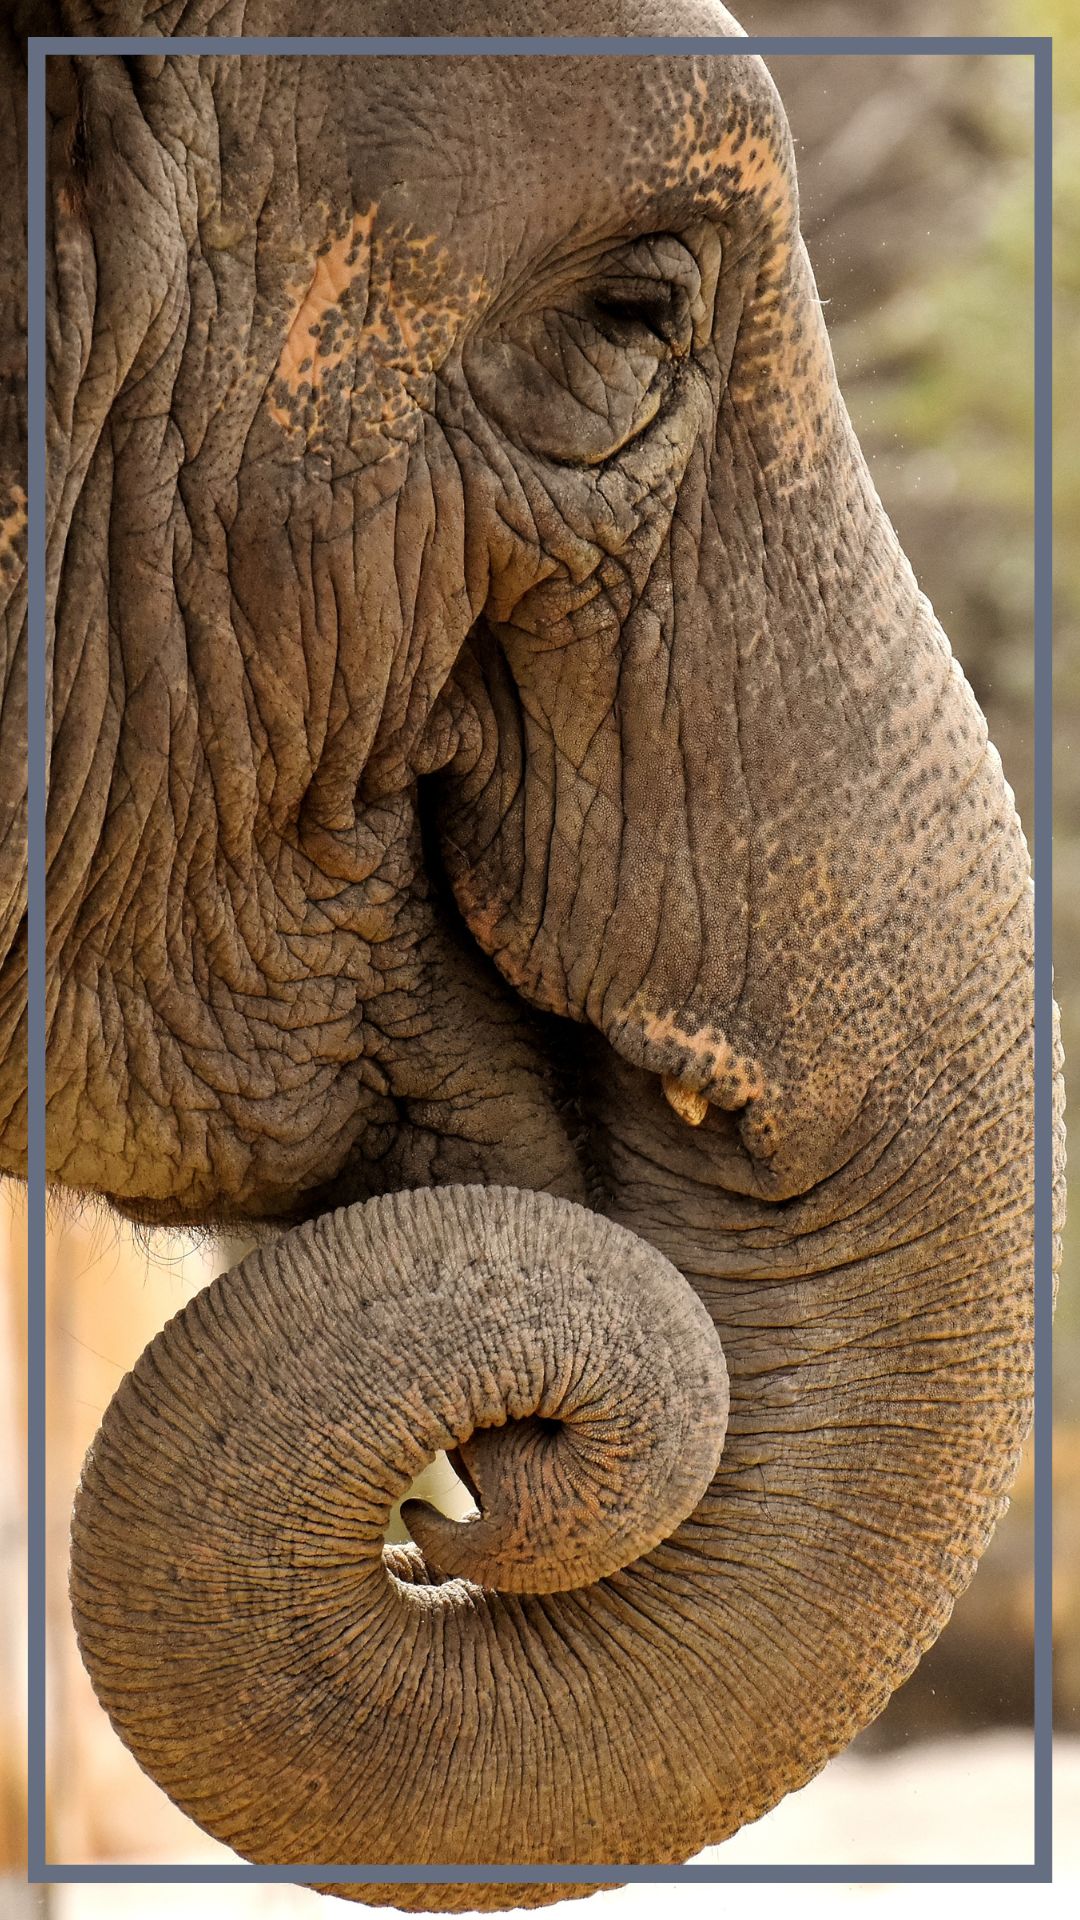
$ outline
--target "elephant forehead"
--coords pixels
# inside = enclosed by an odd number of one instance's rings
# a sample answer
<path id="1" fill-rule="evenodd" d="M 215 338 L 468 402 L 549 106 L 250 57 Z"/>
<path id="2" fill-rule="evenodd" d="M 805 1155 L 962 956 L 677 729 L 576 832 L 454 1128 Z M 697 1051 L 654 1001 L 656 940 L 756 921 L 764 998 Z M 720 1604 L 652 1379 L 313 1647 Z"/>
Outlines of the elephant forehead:
<path id="1" fill-rule="evenodd" d="M 258 0 L 243 0 L 243 31 L 258 35 L 451 34 L 575 34 L 582 31 L 581 9 L 575 0 L 475 0 L 367 0 Z M 742 31 L 721 0 L 594 0 L 587 22 L 593 34 L 736 34 Z M 96 18 L 102 29 L 113 33 L 168 32 L 198 35 L 240 31 L 221 0 L 93 0 L 80 0 L 80 10 Z"/>
<path id="2" fill-rule="evenodd" d="M 493 263 L 502 258 L 517 272 L 546 255 L 554 237 L 571 231 L 575 245 L 635 226 L 656 229 L 696 211 L 723 213 L 732 200 L 773 194 L 792 180 L 790 136 L 776 90 L 760 59 L 734 53 L 711 56 L 451 57 L 370 60 L 361 56 L 308 64 L 300 78 L 296 131 L 302 146 L 310 129 L 317 156 L 332 201 L 344 192 L 355 210 L 377 204 L 383 218 L 405 229 L 451 242 L 465 275 L 493 277 Z"/>
<path id="3" fill-rule="evenodd" d="M 392 136 L 396 88 L 404 125 L 438 127 L 438 142 L 453 146 L 459 138 L 470 159 L 465 177 L 443 181 L 458 212 L 482 212 L 492 206 L 493 188 L 502 202 L 519 190 L 532 197 L 531 213 L 541 211 L 536 195 L 570 195 L 576 209 L 623 210 L 627 191 L 639 183 L 650 191 L 687 180 L 698 163 L 703 179 L 721 156 L 736 163 L 732 184 L 743 186 L 747 159 L 741 136 L 754 132 L 762 154 L 769 145 L 786 158 L 788 147 L 786 117 L 766 68 L 758 58 L 735 52 L 710 56 L 456 57 L 398 63 L 390 85 L 365 61 L 360 94 L 353 77 L 334 76 L 348 91 L 359 132 L 381 122 Z M 420 176 L 435 187 L 435 171 L 420 165 Z"/>

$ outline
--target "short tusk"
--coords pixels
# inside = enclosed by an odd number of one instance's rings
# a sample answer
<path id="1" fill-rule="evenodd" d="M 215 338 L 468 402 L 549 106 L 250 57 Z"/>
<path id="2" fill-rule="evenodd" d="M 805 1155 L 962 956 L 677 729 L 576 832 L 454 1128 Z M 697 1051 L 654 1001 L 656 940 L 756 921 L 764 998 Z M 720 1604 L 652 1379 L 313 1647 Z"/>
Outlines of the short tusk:
<path id="1" fill-rule="evenodd" d="M 663 1093 L 669 1104 L 682 1120 L 692 1127 L 700 1127 L 708 1111 L 709 1103 L 705 1095 L 671 1075 L 664 1074 L 661 1081 Z"/>

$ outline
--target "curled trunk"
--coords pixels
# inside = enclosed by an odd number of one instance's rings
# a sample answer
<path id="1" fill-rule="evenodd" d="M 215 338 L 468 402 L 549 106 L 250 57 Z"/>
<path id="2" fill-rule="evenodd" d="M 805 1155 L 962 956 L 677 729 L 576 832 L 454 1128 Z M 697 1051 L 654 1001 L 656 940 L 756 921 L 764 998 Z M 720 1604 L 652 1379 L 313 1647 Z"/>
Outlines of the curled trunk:
<path id="1" fill-rule="evenodd" d="M 307 1223 L 207 1288 L 156 1337 L 115 1397 L 85 1467 L 73 1519 L 72 1596 L 81 1649 L 103 1704 L 143 1765 L 200 1824 L 252 1858 L 287 1862 L 623 1858 L 658 1782 L 634 1765 L 625 1645 L 633 1610 L 601 1660 L 603 1578 L 655 1548 L 700 1502 L 722 1450 L 729 1394 L 722 1350 L 704 1307 L 673 1266 L 631 1233 L 572 1203 L 514 1190 L 448 1188 L 392 1196 Z M 456 1450 L 482 1505 L 477 1519 L 455 1524 L 417 1501 L 404 1508 L 418 1546 L 383 1548 L 390 1508 L 437 1449 Z M 518 1784 L 524 1765 L 530 1770 L 525 1851 Z M 409 1889 L 354 1889 L 358 1897 L 409 1900 Z M 515 1889 L 530 1904 L 553 1889 Z M 593 1777 L 599 1735 L 608 1756 Z"/>

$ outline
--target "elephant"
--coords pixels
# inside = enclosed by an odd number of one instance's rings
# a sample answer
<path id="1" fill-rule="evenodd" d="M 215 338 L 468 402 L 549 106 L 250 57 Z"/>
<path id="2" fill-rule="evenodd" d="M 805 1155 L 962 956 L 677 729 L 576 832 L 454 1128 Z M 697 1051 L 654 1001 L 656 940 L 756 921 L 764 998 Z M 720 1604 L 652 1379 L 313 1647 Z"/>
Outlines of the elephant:
<path id="1" fill-rule="evenodd" d="M 54 58 L 49 70 L 46 587 L 52 656 L 47 837 L 47 1177 L 147 1226 L 206 1225 L 252 1233 L 255 1249 L 168 1322 L 121 1385 L 88 1456 L 73 1510 L 71 1596 L 80 1645 L 100 1700 L 138 1760 L 194 1819 L 254 1862 L 552 1867 L 551 1880 L 325 1886 L 352 1899 L 426 1910 L 534 1906 L 587 1891 L 556 1870 L 685 1861 L 802 1786 L 879 1712 L 941 1630 L 1004 1509 L 1032 1409 L 1032 892 L 1028 852 L 987 727 L 879 501 L 839 393 L 800 223 L 791 138 L 774 82 L 756 56 L 179 57 L 154 40 L 143 57 Z M 478 0 L 45 0 L 13 9 L 19 30 L 131 34 L 521 32 L 520 13 Z M 2 1171 L 26 1175 L 25 793 L 5 752 Z M 7 738 L 26 722 L 20 312 L 5 310 Z M 602 0 L 592 33 L 742 33 L 718 0 Z M 411 1544 L 385 1545 L 388 1513 L 436 1452 L 447 1451 L 477 1509 L 461 1522 L 407 1501 Z M 552 0 L 526 10 L 537 33 L 576 31 L 575 10 Z"/>

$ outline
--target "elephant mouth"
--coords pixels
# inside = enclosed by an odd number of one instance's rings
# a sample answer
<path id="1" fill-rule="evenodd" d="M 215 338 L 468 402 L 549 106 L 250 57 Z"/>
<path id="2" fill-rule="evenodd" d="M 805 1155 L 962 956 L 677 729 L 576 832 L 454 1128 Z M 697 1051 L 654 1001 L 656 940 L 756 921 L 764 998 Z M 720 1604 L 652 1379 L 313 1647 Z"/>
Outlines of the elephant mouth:
<path id="1" fill-rule="evenodd" d="M 681 1065 L 686 1056 L 675 1038 L 659 1055 L 644 1037 L 644 1029 L 623 1024 L 614 1042 L 586 1025 L 529 1008 L 551 1071 L 553 1098 L 568 1127 L 585 1195 L 597 1211 L 607 1211 L 614 1193 L 607 1146 L 608 1122 L 602 1111 L 604 1092 L 618 1079 L 622 1100 L 638 1109 L 646 1123 L 677 1153 L 685 1139 L 707 1160 L 710 1184 L 732 1195 L 777 1205 L 801 1190 L 797 1183 L 787 1188 L 769 1164 L 771 1122 L 758 1118 L 756 1097 Z M 251 1213 L 186 1202 L 179 1198 L 104 1192 L 103 1197 L 120 1216 L 141 1229 L 184 1232 L 212 1231 L 256 1240 L 384 1190 L 369 1168 L 350 1161 L 331 1182 L 302 1192 L 271 1212 Z M 681 1059 L 679 1073 L 664 1064 L 674 1054 Z M 409 1125 L 403 1102 L 402 1126 Z"/>
<path id="2" fill-rule="evenodd" d="M 173 1197 L 162 1198 L 106 1192 L 100 1195 L 116 1213 L 135 1227 L 163 1232 L 212 1233 L 258 1240 L 265 1234 L 294 1225 L 328 1210 L 321 1206 L 313 1209 L 299 1198 L 294 1206 L 273 1214 L 241 1214 L 230 1208 L 187 1204 Z"/>
<path id="3" fill-rule="evenodd" d="M 492 1001 L 543 1061 L 550 1096 L 567 1126 L 579 1177 L 575 1191 L 606 1212 L 618 1182 L 610 1172 L 611 1102 L 635 1108 L 660 1151 L 677 1159 L 692 1151 L 695 1166 L 714 1191 L 771 1208 L 804 1193 L 818 1181 L 802 1162 L 788 1163 L 783 1150 L 787 1103 L 759 1058 L 731 1044 L 722 1017 L 691 1003 L 665 1010 L 640 993 L 609 1009 L 599 1005 L 577 1015 L 551 1008 L 522 984 L 470 914 L 454 882 L 440 820 L 441 774 L 428 774 L 416 784 L 416 813 L 423 868 L 435 922 L 450 953 L 478 972 Z M 294 1226 L 343 1205 L 416 1183 L 391 1171 L 392 1150 L 381 1159 L 358 1140 L 335 1173 L 327 1179 L 281 1186 L 267 1207 L 246 1197 L 238 1207 L 226 1197 L 104 1191 L 103 1197 L 121 1216 L 140 1228 L 178 1231 L 211 1230 L 249 1238 Z M 415 1124 L 412 1095 L 396 1091 L 391 1072 L 388 1096 L 397 1113 L 384 1131 L 405 1140 Z M 480 1162 L 468 1177 L 503 1182 L 507 1171 L 492 1173 Z M 545 1186 L 514 1167 L 509 1184 Z"/>

